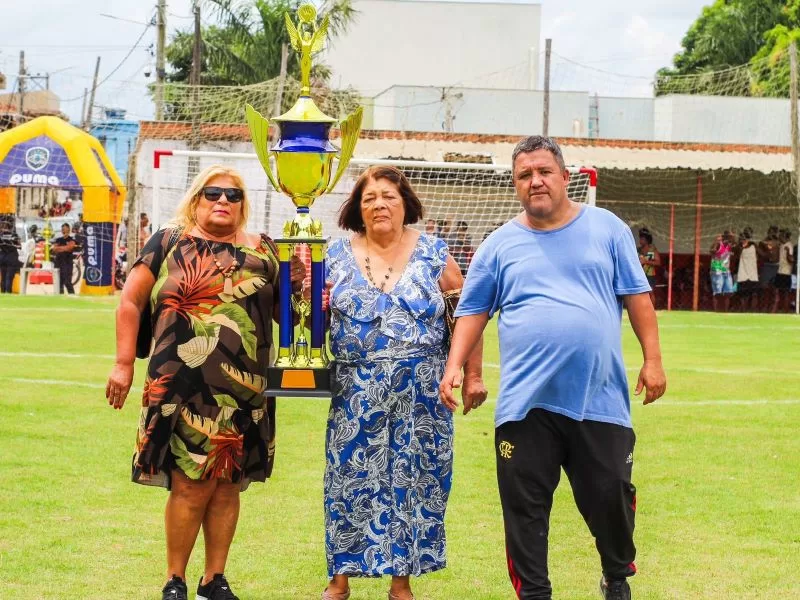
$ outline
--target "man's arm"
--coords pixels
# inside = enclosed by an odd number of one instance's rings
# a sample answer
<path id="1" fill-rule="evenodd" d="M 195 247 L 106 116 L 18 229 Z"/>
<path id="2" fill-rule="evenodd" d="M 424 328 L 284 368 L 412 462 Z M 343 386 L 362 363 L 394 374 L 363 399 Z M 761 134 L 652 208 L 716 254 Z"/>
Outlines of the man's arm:
<path id="1" fill-rule="evenodd" d="M 640 394 L 643 388 L 647 389 L 643 404 L 652 403 L 663 395 L 666 389 L 666 378 L 662 363 L 657 321 L 656 314 L 648 293 L 622 296 L 634 332 L 638 339 L 643 353 L 643 365 L 640 371 L 635 391 L 636 395 Z"/>

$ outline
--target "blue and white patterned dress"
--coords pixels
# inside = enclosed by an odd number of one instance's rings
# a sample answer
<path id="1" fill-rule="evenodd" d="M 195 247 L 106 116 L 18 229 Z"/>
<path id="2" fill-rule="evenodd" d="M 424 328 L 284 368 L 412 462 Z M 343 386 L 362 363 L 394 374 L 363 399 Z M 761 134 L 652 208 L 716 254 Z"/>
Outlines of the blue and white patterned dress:
<path id="1" fill-rule="evenodd" d="M 334 283 L 331 292 L 331 348 L 335 358 L 334 393 L 330 409 L 326 442 L 325 501 L 326 546 L 329 577 L 338 574 L 351 576 L 418 575 L 446 567 L 444 516 L 451 485 L 453 454 L 453 416 L 438 400 L 438 388 L 446 360 L 446 329 L 443 298 L 438 284 L 446 263 L 447 247 L 442 240 L 422 233 L 399 280 L 393 289 L 385 294 L 365 279 L 356 262 L 349 239 L 333 242 L 328 251 L 329 279 Z"/>

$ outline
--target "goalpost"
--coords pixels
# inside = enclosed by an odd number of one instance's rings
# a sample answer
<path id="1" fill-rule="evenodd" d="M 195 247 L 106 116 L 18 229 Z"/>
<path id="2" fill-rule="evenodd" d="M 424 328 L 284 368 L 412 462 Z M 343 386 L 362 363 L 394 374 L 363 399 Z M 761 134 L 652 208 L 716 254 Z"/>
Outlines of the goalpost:
<path id="1" fill-rule="evenodd" d="M 337 227 L 337 211 L 352 189 L 359 175 L 368 167 L 374 165 L 392 165 L 403 171 L 423 204 L 425 218 L 415 227 L 423 229 L 426 220 L 433 219 L 440 226 L 449 226 L 452 232 L 466 232 L 467 241 L 475 247 L 493 230 L 519 213 L 520 205 L 514 194 L 510 165 L 370 159 L 354 158 L 334 191 L 315 200 L 311 214 L 322 222 L 324 235 L 335 239 L 347 235 Z M 250 199 L 251 212 L 247 229 L 254 232 L 263 231 L 274 237 L 281 237 L 283 224 L 294 216 L 295 209 L 289 198 L 271 186 L 255 154 L 224 152 L 175 150 L 155 150 L 152 177 L 151 204 L 152 223 L 157 227 L 169 221 L 194 176 L 208 165 L 222 163 L 237 168 L 243 175 Z M 596 201 L 597 171 L 590 167 L 570 166 L 568 193 L 571 199 L 593 205 Z M 145 190 L 144 207 L 148 205 Z"/>

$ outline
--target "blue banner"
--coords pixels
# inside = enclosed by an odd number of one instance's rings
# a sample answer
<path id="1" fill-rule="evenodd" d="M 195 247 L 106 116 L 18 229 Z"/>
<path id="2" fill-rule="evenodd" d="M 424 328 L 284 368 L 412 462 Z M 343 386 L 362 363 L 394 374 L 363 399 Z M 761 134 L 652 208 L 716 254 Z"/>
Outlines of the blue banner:
<path id="1" fill-rule="evenodd" d="M 112 285 L 112 275 L 114 260 L 114 224 L 105 222 L 101 223 L 88 223 L 84 224 L 83 256 L 85 268 L 84 275 L 85 285 L 99 287 Z"/>
<path id="2" fill-rule="evenodd" d="M 46 135 L 41 135 L 19 144 L 13 146 L 0 164 L 0 187 L 35 186 L 57 187 L 72 189 L 81 187 L 80 183 L 70 160 L 62 147 Z"/>

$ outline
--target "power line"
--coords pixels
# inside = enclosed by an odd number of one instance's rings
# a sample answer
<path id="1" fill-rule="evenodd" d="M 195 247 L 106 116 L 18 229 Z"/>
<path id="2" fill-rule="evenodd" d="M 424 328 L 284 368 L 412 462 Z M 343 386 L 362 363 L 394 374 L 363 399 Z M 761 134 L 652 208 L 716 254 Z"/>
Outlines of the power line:
<path id="1" fill-rule="evenodd" d="M 132 54 L 149 29 L 152 25 L 152 23 L 148 23 L 145 27 L 141 34 L 134 44 L 123 58 L 113 70 L 97 84 L 95 89 L 98 88 L 110 79 L 123 65 Z M 74 101 L 83 98 L 83 95 L 71 99 L 61 100 L 65 103 Z"/>
<path id="2" fill-rule="evenodd" d="M 652 81 L 654 77 L 650 76 L 639 76 L 620 73 L 599 69 L 576 61 L 563 56 L 555 52 L 551 53 L 562 60 L 582 68 L 593 71 L 622 78 L 635 79 L 639 80 Z"/>

